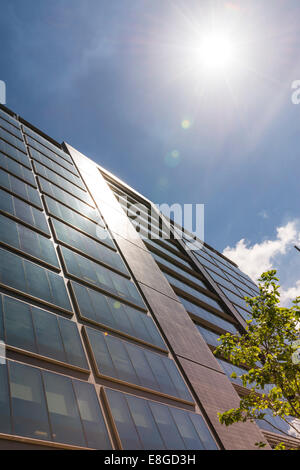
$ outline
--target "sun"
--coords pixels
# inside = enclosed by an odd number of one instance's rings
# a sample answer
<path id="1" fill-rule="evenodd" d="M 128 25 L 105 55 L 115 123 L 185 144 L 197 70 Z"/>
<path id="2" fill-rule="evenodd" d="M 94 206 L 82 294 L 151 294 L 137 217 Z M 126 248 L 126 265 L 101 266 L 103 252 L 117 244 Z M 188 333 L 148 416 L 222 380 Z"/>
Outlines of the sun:
<path id="1" fill-rule="evenodd" d="M 191 49 L 191 56 L 190 58 L 194 65 L 208 71 L 220 70 L 226 71 L 233 67 L 237 57 L 237 52 L 236 47 L 232 38 L 224 33 L 218 32 L 212 32 L 214 33 L 209 33 L 198 39 Z"/>

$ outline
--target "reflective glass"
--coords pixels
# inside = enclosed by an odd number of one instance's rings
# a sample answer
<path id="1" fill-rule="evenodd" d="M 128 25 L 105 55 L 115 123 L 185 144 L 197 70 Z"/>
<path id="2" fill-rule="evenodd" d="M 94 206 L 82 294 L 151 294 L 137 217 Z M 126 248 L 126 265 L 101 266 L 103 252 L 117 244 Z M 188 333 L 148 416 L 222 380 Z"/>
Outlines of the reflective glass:
<path id="1" fill-rule="evenodd" d="M 4 119 L 19 129 L 21 128 L 21 126 L 19 122 L 11 116 L 5 112 L 1 109 L 0 110 L 0 115 L 2 119 Z"/>
<path id="2" fill-rule="evenodd" d="M 46 372 L 43 372 L 43 378 L 48 409 L 49 411 L 49 417 L 53 434 L 52 435 L 54 441 L 59 442 L 63 442 L 84 447 L 86 444 L 84 437 L 79 411 L 74 392 L 71 380 L 66 377 Z"/>
<path id="3" fill-rule="evenodd" d="M 234 325 L 230 322 L 197 305 L 182 297 L 178 295 L 178 297 L 188 312 L 193 314 L 202 319 L 209 321 L 211 323 L 216 325 L 225 330 L 234 334 L 238 334 L 238 331 Z"/>
<path id="4" fill-rule="evenodd" d="M 170 406 L 156 403 L 152 401 L 139 398 L 120 392 L 108 389 L 105 389 L 105 391 L 110 409 L 120 437 L 122 444 L 124 450 L 136 450 L 141 449 L 148 450 L 152 449 L 185 450 L 210 449 L 217 450 L 217 447 L 202 417 L 194 413 L 186 411 Z"/>
<path id="5" fill-rule="evenodd" d="M 0 116 L 0 127 L 9 132 L 22 141 L 23 141 L 23 139 L 22 132 L 13 125 L 9 123 L 5 120 L 1 118 L 1 114 Z"/>
<path id="6" fill-rule="evenodd" d="M 40 182 L 41 191 L 47 194 L 53 198 L 56 199 L 72 209 L 89 218 L 97 222 L 99 219 L 99 215 L 97 210 L 91 207 L 85 203 L 61 189 L 57 186 L 53 184 L 41 177 L 38 177 L 39 184 Z"/>
<path id="7" fill-rule="evenodd" d="M 103 450 L 112 448 L 94 386 L 88 383 L 66 377 L 8 360 L 6 364 L 0 364 L 0 432 L 38 439 L 93 448 Z"/>
<path id="8" fill-rule="evenodd" d="M 107 327 L 113 330 L 118 331 L 159 347 L 160 348 L 167 349 L 158 330 L 154 322 L 151 317 L 131 307 L 112 298 L 81 285 L 71 282 L 73 292 L 82 318 L 89 320 L 99 325 Z"/>
<path id="9" fill-rule="evenodd" d="M 193 401 L 193 400 L 174 362 L 167 357 L 150 351 L 141 347 L 99 331 L 87 327 L 86 330 L 100 375 L 107 375 L 115 378 L 119 380 L 131 383 L 188 401 Z M 104 373 L 102 367 L 102 362 L 104 362 Z"/>
<path id="10" fill-rule="evenodd" d="M 29 145 L 35 149 L 42 153 L 60 165 L 77 175 L 78 173 L 74 165 L 65 159 L 59 156 L 46 147 L 40 144 L 35 140 L 28 136 L 26 136 L 26 140 L 28 144 Z"/>
<path id="11" fill-rule="evenodd" d="M 24 165 L 31 170 L 31 164 L 29 159 L 27 155 L 22 152 L 9 144 L 1 140 L 0 141 L 0 151 L 5 154 L 9 156 L 11 158 Z"/>
<path id="12" fill-rule="evenodd" d="M 19 140 L 19 139 L 0 127 L 0 139 L 2 139 L 15 147 L 26 154 L 26 147 L 23 141 Z"/>
<path id="13" fill-rule="evenodd" d="M 71 275 L 80 280 L 82 280 L 94 286 L 112 293 L 133 303 L 145 309 L 144 303 L 136 287 L 132 281 L 119 275 L 100 265 L 80 255 L 75 253 L 67 248 L 61 246 L 61 249 L 67 272 Z"/>
<path id="14" fill-rule="evenodd" d="M 210 305 L 219 310 L 221 310 L 221 308 L 218 302 L 210 297 L 211 296 L 206 295 L 187 284 L 186 284 L 178 279 L 166 273 L 164 273 L 165 276 L 172 285 L 190 294 L 201 301 L 206 303 Z"/>
<path id="15" fill-rule="evenodd" d="M 36 187 L 35 179 L 32 171 L 31 171 L 22 165 L 13 160 L 1 153 L 0 154 L 0 167 L 10 173 L 18 177 L 27 183 L 35 187 Z"/>
<path id="16" fill-rule="evenodd" d="M 39 439 L 50 440 L 51 436 L 43 387 L 40 372 L 38 369 L 22 365 L 14 362 L 9 362 L 10 389 L 12 408 L 12 414 L 14 433 L 18 435 Z"/>
<path id="17" fill-rule="evenodd" d="M 73 384 L 81 418 L 81 420 L 88 445 L 88 447 L 102 450 L 111 449 L 111 446 L 103 417 L 96 394 L 95 388 L 90 384 L 74 380 Z"/>
<path id="18" fill-rule="evenodd" d="M 37 190 L 6 172 L 0 169 L 0 186 L 5 189 L 18 196 L 25 200 L 27 202 L 33 205 L 42 210 L 43 208 L 39 194 Z"/>
<path id="19" fill-rule="evenodd" d="M 52 241 L 47 238 L 0 214 L 0 242 L 23 252 L 59 269 L 60 269 L 55 249 Z"/>
<path id="20" fill-rule="evenodd" d="M 1 248 L 0 249 L 0 283 L 5 286 L 37 298 L 41 301 L 49 303 L 68 311 L 72 311 L 71 306 L 63 278 L 56 274 L 20 257 Z"/>
<path id="21" fill-rule="evenodd" d="M 67 192 L 93 207 L 95 206 L 89 194 L 85 190 L 81 189 L 75 185 L 51 170 L 40 164 L 34 162 L 34 168 L 36 173 L 41 176 L 49 180 L 56 185 L 63 189 Z"/>
<path id="22" fill-rule="evenodd" d="M 197 324 L 196 325 L 196 326 L 198 330 L 204 338 L 208 344 L 212 345 L 213 346 L 218 346 L 221 344 L 218 340 L 218 338 L 222 335 L 218 333 L 216 333 Z"/>
<path id="23" fill-rule="evenodd" d="M 54 228 L 57 241 L 63 244 L 65 244 L 85 254 L 93 259 L 111 267 L 127 275 L 129 275 L 128 271 L 120 255 L 115 251 L 101 244 L 72 228 L 57 220 L 51 219 Z M 107 238 L 109 246 L 113 246 L 108 231 L 107 234 Z M 106 244 L 106 239 L 102 241 Z"/>
<path id="24" fill-rule="evenodd" d="M 50 236 L 50 232 L 48 227 L 44 213 L 30 205 L 6 192 L 0 188 L 0 212 L 8 214 L 30 226 Z"/>
<path id="25" fill-rule="evenodd" d="M 32 130 L 25 126 L 24 125 L 24 129 L 25 133 L 34 139 L 45 147 L 46 147 L 53 152 L 54 152 L 62 158 L 72 164 L 72 160 L 70 156 L 60 148 L 53 144 L 51 142 Z"/>
<path id="26" fill-rule="evenodd" d="M 85 187 L 81 179 L 82 178 L 80 178 L 58 164 L 33 148 L 29 149 L 31 157 L 36 161 L 40 163 L 48 168 L 53 171 L 67 179 L 67 180 L 80 187 L 84 189 L 85 189 Z"/>
<path id="27" fill-rule="evenodd" d="M 0 433 L 11 433 L 11 417 L 10 415 L 11 411 L 9 395 L 8 381 L 7 370 L 7 366 L 4 361 L 0 361 Z"/>
<path id="28" fill-rule="evenodd" d="M 109 234 L 105 227 L 103 220 L 99 215 L 98 223 L 92 221 L 74 211 L 60 203 L 49 197 L 45 196 L 45 201 L 48 213 L 53 216 L 81 231 L 87 234 L 94 239 L 99 240 L 105 239 L 106 242 L 108 242 Z M 114 244 L 111 240 L 111 245 L 114 246 Z"/>

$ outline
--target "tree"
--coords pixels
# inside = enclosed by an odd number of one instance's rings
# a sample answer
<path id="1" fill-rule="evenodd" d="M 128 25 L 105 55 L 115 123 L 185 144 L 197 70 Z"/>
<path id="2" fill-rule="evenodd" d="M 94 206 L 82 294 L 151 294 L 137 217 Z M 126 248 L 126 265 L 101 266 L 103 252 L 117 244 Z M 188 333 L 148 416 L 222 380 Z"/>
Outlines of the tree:
<path id="1" fill-rule="evenodd" d="M 247 323 L 246 333 L 241 336 L 229 334 L 223 335 L 219 338 L 220 344 L 214 353 L 226 359 L 235 365 L 246 368 L 246 372 L 239 376 L 233 372 L 232 378 L 241 377 L 243 386 L 248 388 L 248 393 L 241 397 L 239 407 L 219 414 L 219 421 L 228 426 L 236 422 L 263 420 L 270 423 L 267 418 L 269 413 L 288 423 L 294 431 L 300 438 L 300 424 L 296 423 L 300 416 L 300 363 L 295 358 L 295 350 L 299 343 L 300 297 L 295 298 L 292 308 L 285 308 L 279 307 L 280 297 L 278 280 L 275 269 L 262 274 L 259 280 L 260 295 L 252 298 L 246 297 L 245 299 L 252 311 L 251 316 Z M 281 442 L 276 448 L 281 449 L 286 448 Z M 272 424 L 274 432 L 278 431 L 278 427 Z M 255 443 L 262 448 L 264 443 Z"/>

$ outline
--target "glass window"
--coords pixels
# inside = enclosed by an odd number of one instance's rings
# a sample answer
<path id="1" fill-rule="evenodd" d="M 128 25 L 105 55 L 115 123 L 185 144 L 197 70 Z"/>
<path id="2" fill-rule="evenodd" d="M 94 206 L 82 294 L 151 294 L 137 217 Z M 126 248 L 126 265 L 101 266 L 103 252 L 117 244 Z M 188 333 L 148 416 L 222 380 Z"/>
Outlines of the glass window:
<path id="1" fill-rule="evenodd" d="M 246 303 L 246 301 L 237 295 L 227 289 L 223 287 L 221 289 L 231 302 L 232 302 L 238 305 L 243 308 L 249 308 Z"/>
<path id="2" fill-rule="evenodd" d="M 46 195 L 44 198 L 49 215 L 55 217 L 64 222 L 85 233 L 96 240 L 103 239 L 108 243 L 108 237 L 110 238 L 108 231 L 105 229 L 105 225 L 102 218 L 99 216 L 98 223 L 90 220 L 67 207 L 51 198 Z M 113 242 L 114 241 L 110 241 L 111 246 L 115 246 Z"/>
<path id="3" fill-rule="evenodd" d="M 40 372 L 38 369 L 22 365 L 14 362 L 9 362 L 10 389 L 12 408 L 12 414 L 14 433 L 18 435 L 39 439 L 50 440 L 51 436 L 43 387 Z"/>
<path id="4" fill-rule="evenodd" d="M 118 431 L 122 444 L 124 450 L 141 449 L 147 450 L 154 449 L 185 450 L 209 449 L 216 450 L 218 449 L 202 417 L 194 413 L 178 409 L 172 406 L 164 405 L 105 388 L 105 391 L 110 409 Z"/>
<path id="5" fill-rule="evenodd" d="M 72 196 L 68 193 L 41 177 L 37 177 L 41 188 L 41 191 L 47 194 L 53 198 L 56 199 L 77 212 L 97 222 L 98 222 L 99 218 L 98 211 L 85 203 L 80 201 L 76 197 Z"/>
<path id="6" fill-rule="evenodd" d="M 184 257 L 184 256 L 181 257 L 176 255 L 172 252 L 170 251 L 150 240 L 146 240 L 146 244 L 147 243 L 152 246 L 156 249 L 164 253 L 168 256 L 174 259 L 178 262 L 185 265 L 186 266 L 190 269 L 192 269 L 191 265 Z"/>
<path id="7" fill-rule="evenodd" d="M 27 183 L 35 187 L 36 187 L 35 179 L 32 171 L 31 171 L 22 165 L 21 165 L 14 160 L 11 159 L 5 156 L 4 154 L 0 153 L 0 167 L 10 173 L 11 173 L 16 176 L 23 180 Z"/>
<path id="8" fill-rule="evenodd" d="M 67 180 L 80 187 L 85 190 L 85 187 L 81 179 L 77 176 L 72 173 L 44 155 L 36 150 L 30 147 L 29 151 L 32 158 L 43 165 L 67 179 Z"/>
<path id="9" fill-rule="evenodd" d="M 193 314 L 202 319 L 209 321 L 211 323 L 216 325 L 233 334 L 238 334 L 238 331 L 234 325 L 230 322 L 214 314 L 182 297 L 178 295 L 178 297 L 188 312 Z"/>
<path id="10" fill-rule="evenodd" d="M 21 257 L 0 248 L 0 284 L 6 287 L 29 295 L 43 302 L 52 304 L 66 311 L 71 312 L 72 310 L 66 288 L 62 277 L 31 262 L 26 260 Z"/>
<path id="11" fill-rule="evenodd" d="M 43 208 L 39 194 L 37 190 L 6 172 L 0 169 L 0 185 L 1 187 L 18 196 L 25 200 L 27 202 L 33 205 L 42 210 Z"/>
<path id="12" fill-rule="evenodd" d="M 22 152 L 9 144 L 1 140 L 0 141 L 0 151 L 8 156 L 13 159 L 29 168 L 31 171 L 31 163 L 26 153 L 26 155 Z"/>
<path id="13" fill-rule="evenodd" d="M 166 351 L 166 347 L 158 330 L 152 318 L 149 316 L 119 301 L 81 285 L 71 282 L 72 290 L 78 306 L 81 318 L 91 321 L 91 322 L 125 334 L 156 346 Z"/>
<path id="14" fill-rule="evenodd" d="M 44 147 L 46 147 L 53 152 L 58 155 L 65 160 L 70 163 L 73 164 L 71 157 L 59 147 L 53 144 L 48 140 L 44 138 L 43 137 L 32 130 L 25 126 L 24 125 L 24 129 L 25 133 L 34 139 Z"/>
<path id="15" fill-rule="evenodd" d="M 0 432 L 38 439 L 63 443 L 103 450 L 112 448 L 94 386 L 90 384 L 21 364 L 8 360 L 6 365 L 0 363 Z"/>
<path id="16" fill-rule="evenodd" d="M 0 214 L 0 243 L 7 245 L 34 257 L 60 270 L 58 260 L 54 246 L 51 240 L 27 228 Z"/>
<path id="17" fill-rule="evenodd" d="M 22 141 L 23 141 L 23 138 L 21 130 L 16 128 L 15 126 L 9 123 L 8 122 L 8 121 L 1 118 L 1 114 L 0 116 L 0 127 L 9 132 Z"/>
<path id="18" fill-rule="evenodd" d="M 65 266 L 68 274 L 73 276 L 77 279 L 81 280 L 106 291 L 110 292 L 135 304 L 145 309 L 144 303 L 134 283 L 130 280 L 119 275 L 100 265 L 80 255 L 73 252 L 67 248 L 61 246 L 61 250 Z"/>
<path id="19" fill-rule="evenodd" d="M 21 126 L 19 122 L 11 116 L 5 112 L 1 109 L 0 110 L 0 115 L 2 119 L 4 119 L 19 129 L 21 128 Z"/>
<path id="20" fill-rule="evenodd" d="M 0 433 L 10 433 L 12 432 L 11 428 L 10 403 L 8 383 L 7 367 L 6 364 L 0 361 Z"/>
<path id="21" fill-rule="evenodd" d="M 95 388 L 90 384 L 74 380 L 73 384 L 81 418 L 81 420 L 88 445 L 88 447 L 96 449 L 111 449 L 111 446 L 106 428 L 103 417 L 96 394 Z"/>
<path id="22" fill-rule="evenodd" d="M 115 378 L 119 380 L 135 384 L 139 386 L 144 387 L 191 402 L 193 400 L 174 362 L 167 357 L 150 351 L 112 336 L 110 334 L 95 330 L 90 328 L 86 328 L 87 335 L 93 352 L 99 375 L 103 375 Z"/>
<path id="23" fill-rule="evenodd" d="M 51 151 L 51 150 L 40 144 L 35 140 L 28 136 L 26 136 L 26 140 L 28 144 L 29 145 L 35 149 L 42 153 L 46 156 L 51 159 L 58 164 L 62 166 L 66 169 L 75 174 L 78 175 L 78 173 L 75 167 L 72 163 L 69 163 L 66 159 L 62 158 L 55 153 Z"/>
<path id="24" fill-rule="evenodd" d="M 42 165 L 38 163 L 34 162 L 34 168 L 36 173 L 51 181 L 53 183 L 63 189 L 67 192 L 93 207 L 95 206 L 90 196 L 85 189 L 81 189 L 76 186 L 75 185 L 51 170 Z"/>
<path id="25" fill-rule="evenodd" d="M 80 251 L 93 259 L 111 267 L 129 276 L 128 271 L 121 257 L 118 253 L 85 235 L 57 220 L 51 219 L 53 227 L 54 227 L 56 240 L 61 243 Z M 113 246 L 109 233 L 107 232 L 108 243 L 110 247 Z M 101 241 L 106 244 L 106 239 Z"/>
<path id="26" fill-rule="evenodd" d="M 0 189 L 0 212 L 10 215 L 15 218 L 26 224 L 47 235 L 50 236 L 50 232 L 48 227 L 44 213 L 30 205 L 6 192 Z"/>
<path id="27" fill-rule="evenodd" d="M 71 380 L 66 377 L 46 372 L 43 372 L 43 376 L 45 387 L 46 398 L 49 412 L 49 415 L 52 431 L 53 440 L 57 442 L 63 442 L 84 447 L 86 445 L 78 408 Z"/>
<path id="28" fill-rule="evenodd" d="M 218 346 L 221 344 L 218 340 L 218 338 L 222 335 L 218 333 L 216 333 L 197 324 L 196 325 L 196 326 L 198 330 L 203 337 L 207 343 L 213 346 Z"/>
<path id="29" fill-rule="evenodd" d="M 174 271 L 174 272 L 179 274 L 182 276 L 206 289 L 206 286 L 203 281 L 177 266 L 166 260 L 158 255 L 154 253 L 152 253 L 153 258 L 160 263 Z"/>
<path id="30" fill-rule="evenodd" d="M 2 128 L 0 126 L 0 138 L 7 142 L 26 154 L 26 147 L 23 141 L 20 140 L 13 135 L 8 132 Z"/>
<path id="31" fill-rule="evenodd" d="M 219 310 L 221 310 L 221 308 L 218 302 L 209 296 L 199 291 L 187 284 L 186 284 L 178 279 L 166 273 L 164 273 L 165 277 L 167 278 L 171 285 L 177 287 L 182 290 L 203 302 L 204 302 Z"/>

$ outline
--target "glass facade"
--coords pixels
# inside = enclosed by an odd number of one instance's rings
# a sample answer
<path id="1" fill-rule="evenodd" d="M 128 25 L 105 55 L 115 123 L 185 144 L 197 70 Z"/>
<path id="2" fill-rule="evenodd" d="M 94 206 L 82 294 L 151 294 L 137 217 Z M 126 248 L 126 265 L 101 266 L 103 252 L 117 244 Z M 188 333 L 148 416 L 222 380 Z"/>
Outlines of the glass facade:
<path id="1" fill-rule="evenodd" d="M 107 210 L 102 207 L 102 193 L 94 188 L 68 146 L 61 145 L 0 105 L 0 343 L 5 345 L 6 358 L 0 357 L 0 450 L 8 439 L 15 444 L 58 448 L 176 450 L 216 450 L 224 447 L 219 430 L 214 426 L 197 389 L 183 364 L 190 359 L 180 352 L 185 339 L 185 331 L 176 344 L 173 328 L 172 306 L 162 305 L 169 300 L 179 306 L 182 318 L 175 320 L 178 324 L 192 329 L 195 343 L 202 338 L 213 348 L 217 345 L 217 338 L 224 332 L 240 334 L 244 329 L 235 316 L 249 316 L 243 296 L 257 295 L 257 286 L 231 262 L 206 245 L 192 256 L 182 241 L 169 237 L 168 224 L 150 203 L 111 175 L 103 176 L 95 163 L 95 178 L 102 179 L 103 189 L 116 196 L 117 205 L 140 230 L 144 250 L 155 259 L 153 272 L 149 274 L 149 266 L 140 266 L 141 275 L 134 273 L 130 257 L 111 229 Z M 150 280 L 159 275 L 172 289 L 167 296 L 155 283 L 155 289 L 165 300 L 155 306 L 144 293 L 150 286 L 138 277 Z M 232 305 L 231 310 L 211 284 L 211 277 Z M 196 357 L 195 362 L 205 366 L 205 357 Z M 227 375 L 232 365 L 220 363 Z M 163 322 L 155 309 L 161 309 Z M 153 239 L 145 238 L 150 230 Z"/>

